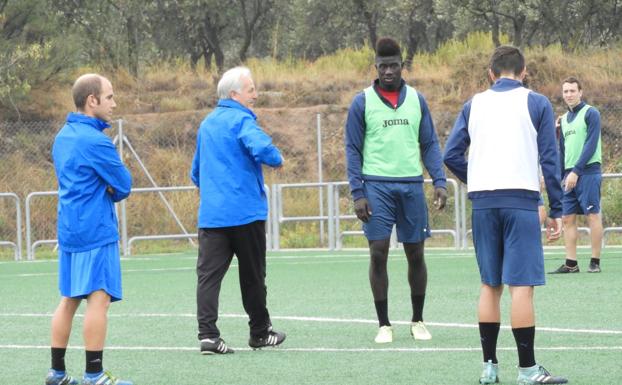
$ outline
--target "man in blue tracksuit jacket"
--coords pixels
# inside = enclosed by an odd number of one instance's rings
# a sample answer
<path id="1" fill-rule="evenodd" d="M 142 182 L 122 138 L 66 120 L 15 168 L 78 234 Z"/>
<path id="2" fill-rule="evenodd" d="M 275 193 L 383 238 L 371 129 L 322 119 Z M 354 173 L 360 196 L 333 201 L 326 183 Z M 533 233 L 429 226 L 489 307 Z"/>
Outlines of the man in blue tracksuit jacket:
<path id="1" fill-rule="evenodd" d="M 273 167 L 281 167 L 283 160 L 279 150 L 273 145 L 270 137 L 257 125 L 256 116 L 252 111 L 257 95 L 250 71 L 244 67 L 236 67 L 224 73 L 217 87 L 219 99 L 216 109 L 204 119 L 198 130 L 196 150 L 190 175 L 193 182 L 200 190 L 200 203 L 198 217 L 199 236 L 197 301 L 198 335 L 201 354 L 225 354 L 234 352 L 224 342 L 216 325 L 218 314 L 218 301 L 221 282 L 235 254 L 238 259 L 240 285 L 244 309 L 249 316 L 250 335 L 249 344 L 254 349 L 269 346 L 277 346 L 285 340 L 285 334 L 272 329 L 266 302 L 267 290 L 265 285 L 266 267 L 266 249 L 265 222 L 267 218 L 267 201 L 261 164 Z"/>
<path id="2" fill-rule="evenodd" d="M 552 376 L 541 366 L 536 364 L 534 353 L 535 319 L 533 304 L 534 286 L 544 285 L 544 261 L 538 214 L 538 207 L 540 184 L 539 165 L 544 176 L 550 207 L 547 234 L 549 240 L 558 239 L 561 233 L 561 190 L 553 111 L 547 98 L 523 87 L 522 81 L 526 75 L 525 60 L 520 50 L 510 46 L 500 46 L 493 52 L 488 73 L 494 84 L 490 89 L 477 94 L 465 104 L 456 121 L 445 148 L 444 163 L 462 182 L 467 183 L 468 195 L 472 202 L 472 222 L 474 246 L 481 279 L 480 297 L 478 309 L 479 326 L 484 362 L 479 382 L 484 385 L 499 382 L 496 349 L 500 323 L 500 301 L 504 285 L 508 285 L 511 297 L 511 325 L 519 356 L 519 371 L 517 383 L 521 385 L 567 383 L 565 378 Z"/>
<path id="3" fill-rule="evenodd" d="M 46 385 L 64 385 L 77 384 L 77 380 L 66 374 L 64 358 L 74 315 L 83 298 L 88 300 L 84 320 L 84 340 L 87 364 L 82 384 L 101 384 L 132 385 L 130 381 L 118 380 L 102 369 L 103 350 L 107 327 L 107 313 L 110 302 L 122 299 L 118 225 L 114 207 L 114 203 L 129 197 L 132 182 L 130 174 L 120 159 L 112 142 L 103 132 L 109 125 L 115 104 L 112 86 L 109 80 L 97 74 L 88 74 L 77 78 L 72 90 L 74 101 L 78 112 L 68 114 L 66 123 L 55 137 L 52 153 L 59 190 L 58 199 L 59 286 L 62 299 L 54 314 L 52 321 L 51 344 L 52 365 L 45 381 Z"/>

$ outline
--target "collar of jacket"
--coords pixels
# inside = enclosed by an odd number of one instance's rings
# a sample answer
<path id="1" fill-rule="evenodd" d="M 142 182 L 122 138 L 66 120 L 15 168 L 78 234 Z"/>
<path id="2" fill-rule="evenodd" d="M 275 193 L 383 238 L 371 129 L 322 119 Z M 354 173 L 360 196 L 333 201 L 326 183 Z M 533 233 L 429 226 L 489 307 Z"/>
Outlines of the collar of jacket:
<path id="1" fill-rule="evenodd" d="M 495 82 L 491 88 L 492 90 L 502 92 L 504 91 L 508 91 L 514 89 L 514 88 L 523 87 L 523 83 L 519 80 L 507 78 L 500 78 L 495 81 Z"/>
<path id="2" fill-rule="evenodd" d="M 244 106 L 238 102 L 232 99 L 220 99 L 218 102 L 217 106 L 220 107 L 228 108 L 232 108 L 240 110 L 249 114 L 256 120 L 256 116 L 253 111 Z"/>
<path id="3" fill-rule="evenodd" d="M 567 106 L 568 111 L 573 112 L 571 113 L 576 113 L 584 107 L 586 103 L 583 101 L 582 100 L 579 104 L 572 108 L 568 107 Z"/>
<path id="4" fill-rule="evenodd" d="M 401 79 L 398 87 L 397 90 L 399 93 L 403 89 L 406 84 L 405 80 L 403 79 Z M 377 89 L 380 88 L 380 83 L 378 78 L 377 78 L 373 81 L 373 85 L 375 86 L 377 92 L 378 92 Z"/>
<path id="5" fill-rule="evenodd" d="M 72 112 L 67 115 L 67 123 L 79 123 L 89 125 L 98 130 L 102 131 L 106 128 L 111 127 L 108 123 L 100 119 L 86 115 L 81 113 L 76 113 Z"/>

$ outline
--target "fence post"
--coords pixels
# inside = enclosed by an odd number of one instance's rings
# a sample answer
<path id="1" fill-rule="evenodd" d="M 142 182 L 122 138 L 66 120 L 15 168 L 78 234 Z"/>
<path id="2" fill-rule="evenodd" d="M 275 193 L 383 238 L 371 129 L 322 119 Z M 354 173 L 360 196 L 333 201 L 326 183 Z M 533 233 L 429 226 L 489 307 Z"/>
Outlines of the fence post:
<path id="1" fill-rule="evenodd" d="M 467 230 L 466 215 L 466 202 L 467 198 L 466 185 L 461 183 L 459 184 L 460 188 L 461 205 L 460 210 L 461 210 L 462 236 L 462 248 L 467 250 L 468 244 Z"/>
<path id="2" fill-rule="evenodd" d="M 266 192 L 267 198 L 266 196 L 267 201 L 268 211 L 267 219 L 265 223 L 266 229 L 265 227 L 266 233 L 266 246 L 267 250 L 272 250 L 272 240 L 273 236 L 272 227 L 272 207 L 271 209 L 272 201 L 272 192 L 270 188 L 264 183 L 264 191 Z"/>
<path id="3" fill-rule="evenodd" d="M 334 211 L 335 234 L 335 247 L 338 251 L 342 249 L 341 233 L 340 226 L 341 226 L 340 221 L 340 205 L 339 190 L 339 186 L 335 185 L 333 189 L 334 202 L 333 213 Z"/>
<path id="4" fill-rule="evenodd" d="M 280 185 L 276 184 L 272 184 L 272 205 L 271 209 L 272 221 L 272 229 L 273 233 L 272 242 L 272 250 L 276 251 L 280 250 L 280 233 L 279 210 L 279 203 L 281 199 L 280 195 L 281 191 Z"/>
<path id="5" fill-rule="evenodd" d="M 8 242 L 0 241 L 0 244 L 5 245 L 14 246 L 15 249 L 14 258 L 17 262 L 22 259 L 22 250 L 21 217 L 21 209 L 20 200 L 18 195 L 14 193 L 6 193 L 0 192 L 0 198 L 10 198 L 15 201 L 16 219 L 16 241 L 15 243 L 7 241 Z"/>
<path id="6" fill-rule="evenodd" d="M 125 199 L 119 203 L 121 211 L 121 216 L 120 220 L 121 224 L 121 239 L 122 251 L 124 257 L 129 255 L 128 243 L 127 224 L 126 201 Z M 118 123 L 119 151 L 119 155 L 122 162 L 123 162 L 124 142 L 123 124 L 123 120 L 119 118 Z"/>
<path id="7" fill-rule="evenodd" d="M 16 206 L 17 214 L 16 212 L 17 242 L 17 256 L 18 260 L 22 260 L 22 234 L 21 211 L 21 206 L 20 202 L 19 197 L 15 196 L 16 200 Z"/>
<path id="8" fill-rule="evenodd" d="M 328 247 L 331 251 L 335 249 L 335 229 L 334 214 L 335 210 L 334 209 L 335 205 L 334 198 L 334 184 L 329 182 L 328 187 L 327 193 L 328 201 Z"/>
<path id="9" fill-rule="evenodd" d="M 316 117 L 317 127 L 317 142 L 318 174 L 318 182 L 322 184 L 323 180 L 322 150 L 321 121 L 321 114 L 317 113 Z M 319 217 L 323 216 L 324 209 L 323 204 L 323 186 L 319 186 Z M 320 220 L 320 245 L 324 246 L 324 220 Z M 329 233 L 329 244 L 331 242 Z M 330 233 L 330 223 L 329 225 L 329 231 Z"/>

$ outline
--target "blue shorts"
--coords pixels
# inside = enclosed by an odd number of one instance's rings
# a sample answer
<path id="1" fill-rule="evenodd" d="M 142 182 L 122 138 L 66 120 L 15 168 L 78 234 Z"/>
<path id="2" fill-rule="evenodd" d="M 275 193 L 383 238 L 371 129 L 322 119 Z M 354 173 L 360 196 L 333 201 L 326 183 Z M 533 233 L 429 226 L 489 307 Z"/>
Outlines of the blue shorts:
<path id="1" fill-rule="evenodd" d="M 393 226 L 396 225 L 398 241 L 402 243 L 417 243 L 423 241 L 431 235 L 428 226 L 428 214 L 423 187 L 423 183 L 413 182 L 394 182 L 364 181 L 364 191 L 372 213 L 368 222 L 363 224 L 363 230 L 368 240 L 382 240 L 390 238 Z"/>
<path id="2" fill-rule="evenodd" d="M 492 208 L 490 209 L 476 209 L 472 211 L 472 222 L 474 245 L 482 283 L 495 287 L 504 284 L 514 286 L 536 286 L 545 284 L 544 261 L 538 211 L 521 209 L 505 208 Z"/>
<path id="3" fill-rule="evenodd" d="M 596 214 L 600 212 L 600 206 L 602 174 L 584 174 L 579 177 L 575 188 L 569 191 L 564 191 L 562 202 L 563 215 L 582 214 Z"/>
<path id="4" fill-rule="evenodd" d="M 67 252 L 59 251 L 59 289 L 62 296 L 66 297 L 84 299 L 90 294 L 101 289 L 111 296 L 111 302 L 122 300 L 121 274 L 119 248 L 117 243 L 114 242 L 92 250 L 81 252 Z"/>

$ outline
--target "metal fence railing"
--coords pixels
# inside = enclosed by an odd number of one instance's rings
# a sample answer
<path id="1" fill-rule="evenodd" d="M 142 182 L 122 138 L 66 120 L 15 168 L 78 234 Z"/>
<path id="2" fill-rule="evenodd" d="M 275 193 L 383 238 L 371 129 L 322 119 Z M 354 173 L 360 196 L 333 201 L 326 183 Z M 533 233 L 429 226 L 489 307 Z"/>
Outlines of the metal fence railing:
<path id="1" fill-rule="evenodd" d="M 278 184 L 266 189 L 269 205 L 269 214 L 266 225 L 267 249 L 280 251 L 282 226 L 288 223 L 325 222 L 328 228 L 326 249 L 339 250 L 344 247 L 343 240 L 345 236 L 362 235 L 362 230 L 343 230 L 342 225 L 343 221 L 355 220 L 356 216 L 349 212 L 343 212 L 341 206 L 353 206 L 348 194 L 345 198 L 339 190 L 348 185 L 346 181 L 334 182 L 287 184 Z M 453 210 L 453 221 L 450 228 L 432 228 L 432 234 L 447 234 L 453 238 L 453 248 L 464 249 L 469 247 L 470 230 L 467 222 L 469 218 L 466 198 L 466 187 L 449 178 L 448 185 L 453 191 L 448 210 Z M 29 193 L 25 200 L 25 230 L 26 238 L 25 247 L 27 260 L 35 260 L 35 250 L 42 245 L 56 245 L 58 240 L 52 238 L 45 238 L 37 235 L 35 230 L 38 225 L 33 222 L 34 213 L 33 209 L 34 201 L 44 197 L 57 197 L 57 191 L 43 191 Z M 316 210 L 319 205 L 327 205 L 325 214 L 301 215 L 287 214 L 288 208 L 292 201 L 285 198 L 286 192 L 306 189 L 315 190 L 319 188 L 326 189 L 325 202 L 317 203 L 306 200 L 305 205 Z M 132 245 L 138 241 L 172 239 L 192 239 L 197 237 L 196 233 L 183 232 L 179 233 L 131 234 L 126 231 L 120 231 L 121 249 L 124 255 L 132 255 Z M 22 256 L 21 205 L 19 197 L 13 193 L 0 193 L 0 198 L 13 200 L 16 214 L 14 233 L 15 241 L 0 240 L 0 245 L 14 248 L 15 260 L 20 260 Z M 133 188 L 131 197 L 145 193 L 156 193 L 167 192 L 171 193 L 196 190 L 195 186 L 143 188 Z M 604 227 L 603 247 L 608 243 L 608 238 L 615 233 L 622 233 L 622 226 L 618 226 L 614 219 L 608 217 L 609 221 Z M 610 184 L 622 184 L 622 174 L 603 174 L 603 185 L 607 188 L 619 188 Z M 617 203 L 604 195 L 602 215 L 606 218 L 608 204 Z M 120 228 L 127 229 L 128 215 L 123 213 L 119 216 Z M 579 227 L 580 231 L 589 234 L 589 227 Z M 47 227 L 53 227 L 55 223 L 47 221 Z M 397 247 L 396 239 L 392 239 L 392 247 Z M 172 217 L 176 216 L 175 211 L 168 212 Z M 49 229 L 43 234 L 52 232 L 56 229 Z M 426 184 L 430 184 L 432 180 L 425 180 Z M 616 222 L 622 218 L 615 218 Z M 613 244 L 620 245 L 619 241 Z M 5 219 L 0 215 L 0 220 Z"/>
<path id="2" fill-rule="evenodd" d="M 343 139 L 347 108 L 343 106 L 331 106 L 306 115 L 296 114 L 296 119 L 289 124 L 275 124 L 291 118 L 293 113 L 288 111 L 260 111 L 259 121 L 272 136 L 275 144 L 283 152 L 286 162 L 278 174 L 272 174 L 267 183 L 300 183 L 337 181 L 344 180 L 346 175 L 346 163 Z M 193 112 L 173 119 L 156 114 L 139 119 L 114 121 L 112 127 L 104 131 L 112 138 L 117 138 L 120 153 L 135 178 L 135 186 L 156 187 L 153 183 L 164 186 L 181 186 L 189 183 L 188 172 L 196 146 L 197 129 L 205 114 L 201 112 Z M 33 191 L 48 191 L 56 188 L 56 181 L 52 172 L 51 149 L 55 134 L 64 123 L 56 121 L 9 122 L 0 121 L 0 150 L 3 160 L 0 164 L 0 191 L 13 192 L 22 197 Z M 622 106 L 611 103 L 605 104 L 594 103 L 600 111 L 604 171 L 610 173 L 622 172 Z M 438 105 L 430 101 L 431 114 L 442 146 L 447 138 L 461 105 L 452 106 Z M 557 105 L 557 113 L 563 112 L 563 106 Z"/>
<path id="3" fill-rule="evenodd" d="M 304 127 L 296 127 L 296 140 L 282 132 L 271 132 L 274 141 L 284 154 L 287 165 L 276 173 L 268 172 L 266 181 L 272 187 L 267 189 L 270 213 L 266 227 L 268 248 L 272 250 L 293 247 L 317 247 L 335 249 L 363 244 L 355 238 L 362 233 L 353 213 L 347 183 L 341 181 L 345 175 L 345 154 L 343 148 L 343 125 L 347 111 L 342 108 L 330 108 L 325 111 L 299 120 Z M 199 202 L 193 187 L 160 187 L 165 186 L 185 186 L 189 183 L 188 171 L 195 148 L 197 127 L 203 115 L 194 114 L 181 124 L 173 126 L 168 121 L 145 123 L 118 121 L 106 131 L 119 147 L 121 157 L 132 173 L 135 186 L 141 186 L 129 200 L 118 207 L 120 218 L 126 218 L 120 225 L 122 253 L 129 254 L 139 241 L 161 239 L 185 239 L 193 243 L 195 226 Z M 53 199 L 40 199 L 37 194 L 54 195 L 57 185 L 52 169 L 51 148 L 55 132 L 62 126 L 61 122 L 41 121 L 37 122 L 0 122 L 0 152 L 4 158 L 0 165 L 0 203 L 0 250 L 13 249 L 15 259 L 34 257 L 34 249 L 45 244 L 54 244 L 56 236 L 56 205 Z M 602 203 L 605 245 L 622 244 L 622 174 L 615 173 L 622 171 L 622 132 L 619 127 L 622 116 L 622 107 L 607 105 L 600 108 L 601 115 L 604 170 L 613 173 L 603 176 Z M 433 233 L 450 236 L 454 247 L 467 248 L 470 241 L 470 206 L 465 189 L 454 181 L 450 186 L 450 204 L 444 214 L 430 211 Z M 441 143 L 447 138 L 454 114 L 447 110 L 435 111 L 432 103 L 431 108 Z M 309 237 L 307 243 L 291 241 L 296 230 Z M 23 197 L 26 208 L 25 225 L 21 215 L 22 200 L 18 197 Z M 21 244 L 22 233 L 26 236 L 25 246 Z M 394 238 L 391 246 L 398 246 Z M 589 230 L 581 227 L 583 234 Z"/>
<path id="4" fill-rule="evenodd" d="M 341 221 L 357 220 L 356 215 L 344 213 L 341 213 L 341 209 L 339 203 L 341 199 L 340 187 L 348 187 L 348 182 L 335 182 L 333 190 L 335 204 L 333 204 L 334 209 L 335 233 L 335 248 L 340 250 L 343 246 L 343 238 L 346 236 L 359 236 L 363 235 L 363 230 L 341 230 Z M 453 208 L 454 216 L 453 228 L 433 228 L 431 231 L 432 234 L 445 234 L 450 235 L 453 239 L 454 248 L 459 248 L 461 235 L 460 228 L 460 211 L 459 202 L 460 186 L 456 180 L 449 178 L 447 183 L 453 196 L 453 207 L 447 207 L 446 210 Z M 395 248 L 398 246 L 394 228 L 391 241 L 391 247 Z M 424 183 L 431 186 L 433 180 L 425 178 Z M 353 203 L 348 200 L 349 206 L 352 206 Z M 345 196 L 349 197 L 349 191 Z"/>
<path id="5" fill-rule="evenodd" d="M 14 249 L 14 260 L 21 260 L 22 256 L 22 243 L 21 228 L 22 230 L 21 221 L 21 206 L 19 197 L 14 193 L 8 193 L 4 192 L 0 194 L 0 199 L 5 200 L 12 200 L 15 205 L 15 225 L 14 229 L 15 237 L 15 242 L 7 240 L 2 240 L 0 237 L 0 247 L 4 246 L 4 247 L 8 246 Z M 3 219 L 4 218 L 0 217 L 0 223 L 3 223 Z"/>
<path id="6" fill-rule="evenodd" d="M 189 233 L 181 226 L 179 227 L 182 233 L 168 234 L 150 234 L 128 235 L 128 215 L 126 211 L 119 212 L 120 203 L 116 203 L 116 208 L 120 231 L 120 244 L 123 255 L 127 256 L 131 255 L 131 249 L 133 244 L 139 241 L 152 240 L 163 240 L 186 239 L 191 240 L 198 237 L 198 233 Z M 58 239 L 39 239 L 35 233 L 34 228 L 36 227 L 33 221 L 33 201 L 41 197 L 51 197 L 55 198 L 59 195 L 57 191 L 43 191 L 29 193 L 25 202 L 26 232 L 26 248 L 28 260 L 34 260 L 37 247 L 44 245 L 57 245 Z M 194 191 L 198 189 L 194 186 L 174 186 L 170 187 L 132 188 L 131 197 L 137 194 L 152 193 Z M 266 225 L 267 248 L 272 250 L 272 220 L 268 218 Z M 16 248 L 16 253 L 21 250 L 21 235 L 18 231 L 17 243 L 5 241 L 0 241 L 0 245 L 7 245 Z M 177 215 L 174 209 L 170 206 L 166 206 L 168 209 L 168 214 L 175 219 L 176 223 L 180 223 Z M 0 198 L 4 196 L 15 197 L 18 212 L 19 214 L 19 198 L 14 194 L 0 194 Z M 268 197 L 271 195 L 269 187 L 265 186 Z M 18 220 L 18 228 L 21 228 L 21 222 Z M 192 247 L 197 245 L 193 242 L 191 242 Z M 19 259 L 17 253 L 15 259 Z"/>

